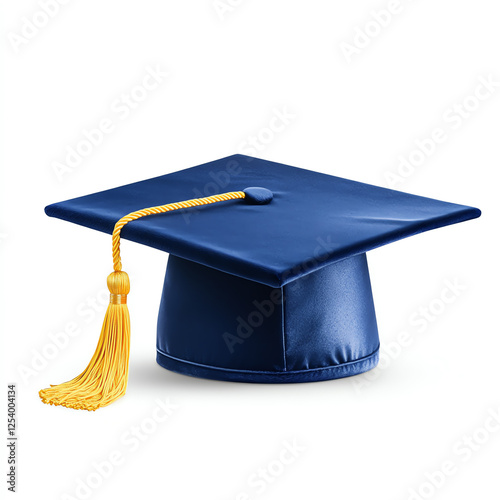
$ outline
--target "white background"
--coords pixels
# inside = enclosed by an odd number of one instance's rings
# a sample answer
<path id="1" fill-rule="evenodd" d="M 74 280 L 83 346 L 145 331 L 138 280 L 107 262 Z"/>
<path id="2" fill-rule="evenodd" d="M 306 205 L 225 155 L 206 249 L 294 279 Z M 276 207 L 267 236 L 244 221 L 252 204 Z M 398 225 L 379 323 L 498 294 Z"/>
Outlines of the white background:
<path id="1" fill-rule="evenodd" d="M 39 3 L 25 0 L 4 5 L 2 18 L 5 70 L 2 82 L 4 157 L 1 170 L 2 212 L 0 228 L 4 378 L 1 393 L 5 402 L 7 382 L 18 382 L 19 454 L 18 499 L 98 498 L 219 499 L 253 498 L 452 499 L 499 498 L 500 434 L 487 415 L 499 411 L 498 250 L 499 86 L 480 102 L 472 98 L 481 78 L 500 82 L 498 5 L 491 0 L 386 2 L 252 0 L 220 2 L 219 12 L 210 1 L 67 1 L 42 27 L 26 28 L 31 19 L 44 24 Z M 155 363 L 155 326 L 167 254 L 124 241 L 124 265 L 131 277 L 132 350 L 128 394 L 119 402 L 93 413 L 43 405 L 38 398 L 38 389 L 73 378 L 88 362 L 98 339 L 103 310 L 92 316 L 90 302 L 100 295 L 111 267 L 109 236 L 44 216 L 44 205 L 189 167 L 241 151 L 250 135 L 263 137 L 255 156 L 387 187 L 387 172 L 397 173 L 400 156 L 408 158 L 418 141 L 429 137 L 439 127 L 447 136 L 411 173 L 407 170 L 395 189 L 481 208 L 482 218 L 430 232 L 369 252 L 369 263 L 385 362 L 368 376 L 303 385 L 248 385 L 195 379 L 168 372 Z M 58 178 L 53 168 L 105 117 L 113 121 L 114 129 L 75 167 Z M 145 96 L 129 114 L 115 103 L 141 83 L 150 66 L 170 74 Z M 21 373 L 43 352 L 51 352 L 52 338 L 73 323 L 80 330 L 65 347 L 27 376 Z M 277 109 L 295 115 L 271 138 L 265 130 Z M 285 442 L 295 441 L 303 449 L 292 462 L 281 467 L 278 461 Z M 94 466 L 121 452 L 122 460 L 105 479 L 97 475 Z M 157 398 L 179 405 L 168 420 L 156 424 Z M 137 449 L 128 440 L 134 426 L 148 430 Z M 373 15 L 389 6 L 397 8 L 383 28 Z M 453 107 L 464 102 L 473 110 L 459 121 Z M 271 467 L 270 482 L 256 483 L 254 474 Z M 460 292 L 444 292 L 449 304 L 441 302 L 441 293 L 454 281 L 462 287 Z M 446 460 L 452 463 L 453 475 L 434 474 Z M 420 306 L 437 312 L 422 322 Z M 413 341 L 398 349 L 402 331 Z M 91 490 L 77 489 L 79 481 L 91 482 Z M 345 43 L 356 47 L 349 63 Z"/>

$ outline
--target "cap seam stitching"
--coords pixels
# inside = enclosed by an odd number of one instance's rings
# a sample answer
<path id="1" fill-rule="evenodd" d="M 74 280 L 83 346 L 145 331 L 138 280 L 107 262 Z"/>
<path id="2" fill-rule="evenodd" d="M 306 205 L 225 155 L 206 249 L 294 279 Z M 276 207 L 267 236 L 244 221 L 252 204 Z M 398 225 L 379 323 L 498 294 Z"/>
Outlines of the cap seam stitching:
<path id="1" fill-rule="evenodd" d="M 187 360 L 175 357 L 163 351 L 157 347 L 156 351 L 160 354 L 173 360 L 192 365 L 224 372 L 225 371 L 239 373 L 255 373 L 262 374 L 279 375 L 282 371 L 251 370 L 227 368 L 208 365 Z M 322 367 L 312 368 L 301 370 L 288 371 L 287 374 L 298 374 L 308 372 L 312 372 L 337 368 L 366 361 L 376 355 L 380 348 L 380 342 L 376 349 L 369 354 L 358 359 L 334 365 L 330 365 Z"/>
<path id="2" fill-rule="evenodd" d="M 285 312 L 285 286 L 280 287 L 282 291 L 281 298 L 282 320 L 282 328 L 283 350 L 283 364 L 284 366 L 283 371 L 286 372 L 287 370 L 286 338 Z"/>

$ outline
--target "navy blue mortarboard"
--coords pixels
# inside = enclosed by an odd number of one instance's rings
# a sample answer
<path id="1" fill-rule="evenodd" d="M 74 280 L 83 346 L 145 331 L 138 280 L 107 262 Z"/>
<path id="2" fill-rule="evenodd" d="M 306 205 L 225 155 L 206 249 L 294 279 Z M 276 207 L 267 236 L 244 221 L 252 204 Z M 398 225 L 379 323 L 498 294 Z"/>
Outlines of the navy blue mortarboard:
<path id="1" fill-rule="evenodd" d="M 121 227 L 121 237 L 170 253 L 159 314 L 157 337 L 157 362 L 165 368 L 188 375 L 230 381 L 276 383 L 316 381 L 356 375 L 377 366 L 379 341 L 366 256 L 366 251 L 421 232 L 479 217 L 479 209 L 417 196 L 246 156 L 235 155 L 195 167 L 137 183 L 51 205 L 45 209 L 48 215 L 111 234 L 119 221 L 128 214 L 139 213 L 146 218 L 131 217 Z M 41 391 L 44 402 L 79 408 L 94 409 L 109 403 L 111 398 L 85 406 L 69 393 L 58 396 Z M 170 208 L 171 213 L 141 212 L 144 208 L 215 196 L 232 195 L 225 198 Z M 123 290 L 112 292 L 112 305 L 124 304 L 129 285 L 120 282 Z M 115 397 L 119 397 L 113 385 L 120 376 L 113 375 L 107 382 L 97 381 L 99 387 L 108 384 Z M 74 380 L 89 385 L 85 372 Z M 103 339 L 94 357 L 105 349 L 108 341 Z"/>

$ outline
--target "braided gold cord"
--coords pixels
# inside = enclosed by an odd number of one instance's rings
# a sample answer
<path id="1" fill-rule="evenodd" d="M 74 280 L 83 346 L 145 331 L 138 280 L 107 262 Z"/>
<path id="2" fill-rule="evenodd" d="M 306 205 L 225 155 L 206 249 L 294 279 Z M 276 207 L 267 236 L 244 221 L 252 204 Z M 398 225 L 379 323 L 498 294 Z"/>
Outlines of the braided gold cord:
<path id="1" fill-rule="evenodd" d="M 122 229 L 127 223 L 149 215 L 160 214 L 180 209 L 211 204 L 218 202 L 245 198 L 245 193 L 242 191 L 236 191 L 207 197 L 194 199 L 153 207 L 143 209 L 130 213 L 122 218 L 115 224 L 112 236 L 112 243 L 113 265 L 114 271 L 121 271 L 122 268 L 120 252 L 120 235 Z"/>

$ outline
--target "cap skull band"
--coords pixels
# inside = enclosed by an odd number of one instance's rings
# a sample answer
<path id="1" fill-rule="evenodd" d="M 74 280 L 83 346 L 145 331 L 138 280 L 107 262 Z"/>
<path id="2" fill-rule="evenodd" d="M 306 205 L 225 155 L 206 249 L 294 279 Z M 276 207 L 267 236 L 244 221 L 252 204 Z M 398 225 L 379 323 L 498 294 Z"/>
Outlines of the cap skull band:
<path id="1" fill-rule="evenodd" d="M 128 277 L 121 269 L 119 241 L 122 237 L 169 253 L 157 327 L 157 363 L 170 370 L 190 376 L 236 382 L 281 383 L 322 381 L 356 375 L 375 367 L 378 361 L 379 339 L 366 256 L 368 250 L 423 232 L 481 216 L 478 209 L 417 196 L 247 156 L 235 155 L 185 170 L 47 206 L 47 215 L 113 235 L 113 272 L 108 279 L 111 298 L 96 352 L 86 370 L 72 381 L 40 391 L 42 402 L 90 411 L 111 403 L 126 392 L 130 328 L 127 309 Z"/>

